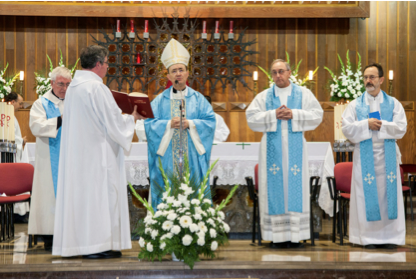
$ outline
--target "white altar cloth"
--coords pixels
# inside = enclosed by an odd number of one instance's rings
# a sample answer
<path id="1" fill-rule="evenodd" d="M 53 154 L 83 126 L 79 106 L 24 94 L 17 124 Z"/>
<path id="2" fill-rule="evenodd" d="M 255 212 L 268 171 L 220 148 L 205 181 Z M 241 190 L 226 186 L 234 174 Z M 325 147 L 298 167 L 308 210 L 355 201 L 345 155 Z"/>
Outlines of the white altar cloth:
<path id="1" fill-rule="evenodd" d="M 219 177 L 217 185 L 236 185 L 234 184 L 246 185 L 245 177 L 248 176 L 254 177 L 254 167 L 258 162 L 259 146 L 259 142 L 250 142 L 246 143 L 238 142 L 227 142 L 223 143 L 218 143 L 213 145 L 211 156 L 211 164 L 217 159 L 220 159 L 211 174 L 211 185 L 214 175 Z M 326 176 L 333 176 L 334 162 L 331 146 L 329 142 L 308 142 L 309 171 L 311 176 L 321 176 L 321 188 L 319 198 L 319 205 L 325 212 L 331 216 L 333 215 L 333 201 L 331 200 L 326 180 Z M 134 185 L 148 185 L 147 178 L 149 174 L 147 158 L 147 142 L 140 142 L 138 143 L 133 143 L 131 150 L 125 153 L 126 180 Z M 35 157 L 35 143 L 27 143 L 22 155 L 24 161 L 27 161 L 34 165 Z"/>

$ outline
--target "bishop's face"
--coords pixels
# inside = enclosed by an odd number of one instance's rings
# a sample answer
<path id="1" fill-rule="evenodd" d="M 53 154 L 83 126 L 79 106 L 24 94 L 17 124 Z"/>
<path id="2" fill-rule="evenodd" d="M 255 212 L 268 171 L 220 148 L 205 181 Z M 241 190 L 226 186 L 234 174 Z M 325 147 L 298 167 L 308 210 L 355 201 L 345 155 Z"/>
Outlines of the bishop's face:
<path id="1" fill-rule="evenodd" d="M 291 71 L 287 69 L 286 64 L 282 62 L 278 62 L 274 64 L 273 63 L 271 71 L 273 80 L 277 87 L 282 88 L 288 87 L 290 84 L 289 77 L 290 79 Z"/>
<path id="2" fill-rule="evenodd" d="M 168 70 L 167 78 L 171 81 L 174 87 L 179 90 L 183 90 L 186 86 L 186 82 L 188 78 L 189 74 L 189 72 L 184 64 L 175 64 L 171 66 L 170 66 Z"/>

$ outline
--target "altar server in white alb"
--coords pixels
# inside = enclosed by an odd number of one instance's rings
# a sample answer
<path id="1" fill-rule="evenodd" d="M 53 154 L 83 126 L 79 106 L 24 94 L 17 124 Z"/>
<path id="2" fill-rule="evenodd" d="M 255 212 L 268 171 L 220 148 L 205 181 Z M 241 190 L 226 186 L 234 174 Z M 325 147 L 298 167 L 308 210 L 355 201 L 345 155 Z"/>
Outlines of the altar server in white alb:
<path id="1" fill-rule="evenodd" d="M 61 130 L 64 108 L 64 101 L 67 89 L 72 79 L 70 71 L 64 67 L 56 67 L 51 74 L 51 85 L 52 89 L 36 100 L 32 106 L 30 113 L 30 127 L 32 134 L 36 137 L 35 166 L 29 217 L 28 233 L 32 235 L 42 235 L 44 240 L 44 246 L 45 250 L 51 250 L 52 246 L 52 237 L 54 230 L 54 223 L 58 173 L 59 158 L 60 154 Z"/>
<path id="2" fill-rule="evenodd" d="M 14 120 L 15 140 L 15 144 L 17 145 L 16 158 L 16 162 L 21 162 L 22 153 L 24 144 L 26 143 L 26 137 L 22 137 L 20 126 L 17 120 L 16 115 Z M 14 106 L 14 109 L 15 115 L 18 110 L 23 108 L 23 97 L 15 92 L 12 92 L 5 96 L 4 101 L 7 103 L 9 103 Z"/>
<path id="3" fill-rule="evenodd" d="M 355 244 L 363 245 L 368 249 L 381 248 L 394 248 L 398 245 L 405 245 L 405 221 L 400 171 L 401 153 L 396 143 L 396 139 L 401 139 L 406 133 L 407 124 L 405 112 L 400 102 L 393 97 L 387 95 L 380 87 L 384 80 L 383 68 L 378 64 L 370 64 L 364 68 L 364 80 L 366 92 L 350 103 L 343 114 L 342 129 L 343 133 L 351 142 L 355 143 L 351 189 L 349 236 L 349 241 Z"/>
<path id="4" fill-rule="evenodd" d="M 291 74 L 290 65 L 282 59 L 276 59 L 271 66 L 271 72 L 274 82 L 273 86 L 258 94 L 248 108 L 246 114 L 248 125 L 254 132 L 264 132 L 260 145 L 259 166 L 259 198 L 262 239 L 271 241 L 270 246 L 274 248 L 295 248 L 304 246 L 299 242 L 310 238 L 309 195 L 309 178 L 307 145 L 303 132 L 315 129 L 322 121 L 323 111 L 319 103 L 311 91 L 290 82 L 289 78 Z"/>
<path id="5" fill-rule="evenodd" d="M 108 66 L 108 50 L 101 46 L 90 46 L 82 49 L 80 59 L 83 70 L 76 71 L 74 78 L 67 92 L 65 112 L 62 127 L 61 155 L 60 159 L 53 248 L 53 255 L 70 256 L 82 255 L 86 258 L 92 259 L 121 257 L 121 250 L 131 248 L 131 244 L 127 192 L 127 184 L 124 163 L 124 150 L 130 149 L 134 132 L 135 122 L 140 116 L 135 109 L 132 115 L 122 115 L 121 110 L 117 105 L 109 89 L 103 82 Z"/>

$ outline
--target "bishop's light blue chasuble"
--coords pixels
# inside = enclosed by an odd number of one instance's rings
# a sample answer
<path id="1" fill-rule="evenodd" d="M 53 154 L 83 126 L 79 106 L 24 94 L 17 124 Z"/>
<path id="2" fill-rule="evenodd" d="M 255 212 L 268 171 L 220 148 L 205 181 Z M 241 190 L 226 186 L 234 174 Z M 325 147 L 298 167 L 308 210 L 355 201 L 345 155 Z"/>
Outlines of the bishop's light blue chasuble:
<path id="1" fill-rule="evenodd" d="M 269 215 L 276 215 L 285 214 L 285 205 L 282 166 L 282 141 L 281 120 L 277 119 L 277 127 L 275 132 L 267 132 L 267 180 L 268 202 Z M 292 132 L 292 120 L 288 120 L 288 185 L 288 211 L 297 212 L 302 212 L 302 206 L 303 202 L 302 195 L 303 137 L 303 132 Z M 302 109 L 302 93 L 300 87 L 292 83 L 292 88 L 291 95 L 288 96 L 287 107 L 291 109 Z M 266 110 L 275 110 L 281 106 L 280 98 L 274 94 L 274 86 L 268 90 L 266 100 Z"/>
<path id="2" fill-rule="evenodd" d="M 362 178 L 364 192 L 366 213 L 367 221 L 377 221 L 381 220 L 377 188 L 373 151 L 373 143 L 372 138 L 359 142 L 360 146 L 360 151 Z M 394 139 L 386 139 L 384 142 L 385 156 L 386 182 L 388 210 L 388 219 L 397 219 L 397 178 L 396 145 Z M 382 91 L 383 97 L 383 103 L 380 104 L 381 115 L 381 119 L 389 122 L 393 121 L 394 99 Z M 356 111 L 358 121 L 368 119 L 370 109 L 365 100 L 366 93 L 355 100 L 357 100 Z"/>
<path id="3" fill-rule="evenodd" d="M 161 160 L 163 169 L 168 173 L 175 173 L 179 160 L 179 148 L 180 144 L 179 135 L 179 129 L 174 129 L 172 138 L 163 156 L 157 154 L 168 123 L 173 117 L 180 116 L 180 111 L 179 107 L 180 103 L 180 99 L 170 99 L 171 88 L 168 88 L 154 99 L 151 103 L 152 108 L 155 118 L 145 120 L 145 130 L 148 143 L 148 156 L 150 185 L 151 191 L 152 207 L 156 210 L 157 205 L 161 202 L 161 192 L 164 188 L 164 183 L 159 168 L 159 159 Z M 206 152 L 200 155 L 197 151 L 187 128 L 183 133 L 184 151 L 184 156 L 188 156 L 188 160 L 191 174 L 191 176 L 198 180 L 204 177 L 209 167 L 212 146 L 215 130 L 216 120 L 212 107 L 202 94 L 188 87 L 188 92 L 185 98 L 186 118 L 193 121 L 202 144 Z M 206 193 L 211 199 L 210 187 L 207 187 Z"/>
<path id="4" fill-rule="evenodd" d="M 54 189 L 55 197 L 56 199 L 57 185 L 58 174 L 59 164 L 60 147 L 61 137 L 61 133 L 62 127 L 60 127 L 57 134 L 56 138 L 49 138 L 49 142 L 50 160 Z M 60 112 L 59 107 L 49 100 L 42 96 L 41 101 L 46 113 L 47 119 L 55 118 L 61 116 Z"/>

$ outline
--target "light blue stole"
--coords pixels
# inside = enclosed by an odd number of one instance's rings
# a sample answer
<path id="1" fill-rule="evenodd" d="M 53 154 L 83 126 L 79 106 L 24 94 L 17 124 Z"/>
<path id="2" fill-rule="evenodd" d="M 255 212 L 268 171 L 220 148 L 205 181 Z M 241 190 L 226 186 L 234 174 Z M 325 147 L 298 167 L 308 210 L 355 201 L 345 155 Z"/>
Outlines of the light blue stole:
<path id="1" fill-rule="evenodd" d="M 277 128 L 275 132 L 267 132 L 267 178 L 268 200 L 269 215 L 276 215 L 285 214 L 285 205 L 283 179 L 282 166 L 282 141 L 281 120 L 277 119 Z M 293 132 L 291 120 L 288 120 L 288 143 L 289 147 L 288 152 L 289 158 L 288 163 L 288 211 L 297 212 L 302 212 L 303 195 L 302 194 L 302 176 L 303 132 Z M 291 109 L 302 109 L 302 95 L 301 88 L 297 85 L 291 83 L 292 87 L 291 95 L 288 96 L 287 107 Z M 266 110 L 274 110 L 281 107 L 280 98 L 275 96 L 274 90 L 274 86 L 268 89 L 266 100 Z"/>
<path id="2" fill-rule="evenodd" d="M 367 221 L 377 221 L 381 220 L 378 197 L 376 178 L 374 163 L 373 143 L 372 138 L 359 142 L 360 146 L 360 151 L 362 178 L 364 192 L 366 212 Z M 397 219 L 397 177 L 396 148 L 395 139 L 384 139 L 385 157 L 387 198 L 388 208 L 388 219 Z M 393 121 L 394 99 L 386 94 L 384 91 L 381 91 L 383 95 L 383 103 L 380 104 L 381 115 L 381 119 L 389 122 Z M 366 105 L 365 98 L 366 94 L 362 94 L 357 100 L 356 110 L 357 118 L 359 121 L 367 119 L 371 109 Z"/>
<path id="3" fill-rule="evenodd" d="M 57 134 L 56 138 L 49 138 L 49 142 L 50 160 L 54 189 L 55 197 L 56 197 L 57 188 L 57 184 L 59 164 L 60 147 L 61 137 L 61 127 L 60 127 Z M 46 113 L 47 119 L 54 118 L 61 116 L 61 114 L 58 106 L 57 106 L 52 102 L 42 96 L 41 101 Z"/>

